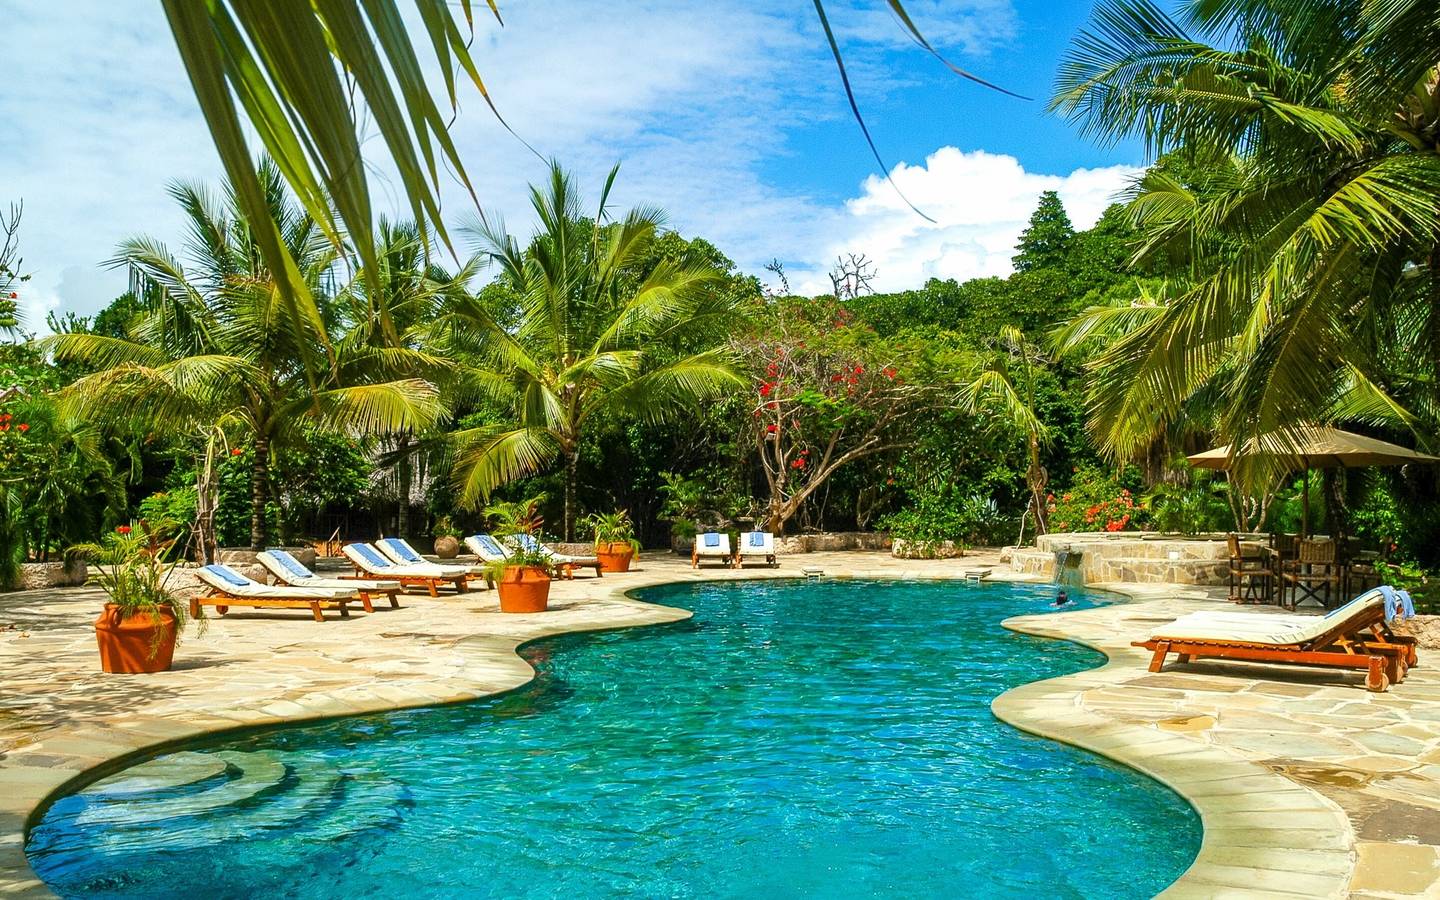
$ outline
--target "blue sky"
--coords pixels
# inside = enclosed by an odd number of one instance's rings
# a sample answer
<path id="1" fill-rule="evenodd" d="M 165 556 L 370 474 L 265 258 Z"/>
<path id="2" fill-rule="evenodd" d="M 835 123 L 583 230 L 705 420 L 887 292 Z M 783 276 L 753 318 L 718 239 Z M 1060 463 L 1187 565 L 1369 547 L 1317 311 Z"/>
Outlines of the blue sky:
<path id="1" fill-rule="evenodd" d="M 867 121 L 908 198 L 938 221 L 933 226 L 908 211 L 882 178 L 851 117 L 809 2 L 747 0 L 514 0 L 501 4 L 507 26 L 482 25 L 475 57 L 507 118 L 536 148 L 569 166 L 593 193 L 611 164 L 622 162 L 617 202 L 660 204 L 683 233 L 708 237 L 749 272 L 778 257 L 798 289 L 820 292 L 829 285 L 824 273 L 839 252 L 865 253 L 877 262 L 880 289 L 914 288 L 931 276 L 963 278 L 1007 272 L 1014 241 L 1041 190 L 1058 189 L 1077 224 L 1087 225 L 1145 161 L 1138 146 L 1096 147 L 1044 112 L 1058 61 L 1091 4 L 1026 0 L 909 0 L 907 6 L 924 31 L 955 63 L 1036 99 L 1017 101 L 957 78 L 908 42 L 880 0 L 831 0 L 829 6 Z M 26 212 L 21 238 L 26 270 L 35 275 L 22 297 L 30 328 L 39 329 L 49 308 L 93 313 L 125 288 L 124 273 L 102 267 L 122 238 L 146 233 L 179 247 L 182 223 L 164 188 L 173 179 L 216 181 L 219 167 L 155 0 L 3 0 L 7 31 L 7 76 L 0 84 L 0 203 L 24 199 Z M 486 209 L 522 233 L 530 228 L 525 184 L 541 175 L 541 163 L 499 128 L 473 96 L 461 109 L 453 132 Z M 377 206 L 400 210 L 385 161 L 371 160 Z M 447 216 L 458 223 L 474 213 L 458 190 L 445 187 Z"/>

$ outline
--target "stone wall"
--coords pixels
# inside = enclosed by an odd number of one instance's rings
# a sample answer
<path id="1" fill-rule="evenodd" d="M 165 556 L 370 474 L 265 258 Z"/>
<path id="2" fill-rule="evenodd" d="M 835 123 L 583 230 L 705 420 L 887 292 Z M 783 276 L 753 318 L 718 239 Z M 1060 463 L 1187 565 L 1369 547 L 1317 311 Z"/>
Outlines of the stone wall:
<path id="1" fill-rule="evenodd" d="M 776 540 L 776 550 L 779 555 L 854 550 L 891 551 L 892 541 L 888 532 L 842 532 L 838 533 L 819 533 L 778 536 Z M 672 541 L 672 549 L 676 554 L 688 557 L 693 550 L 693 539 L 674 537 Z"/>
<path id="2" fill-rule="evenodd" d="M 257 552 L 248 548 L 217 548 L 215 555 L 217 562 L 233 566 L 246 565 L 257 565 Z M 316 562 L 316 552 L 314 548 L 309 546 L 281 547 L 293 556 L 303 565 L 313 570 Z"/>
<path id="3" fill-rule="evenodd" d="M 85 584 L 89 575 L 87 564 L 80 559 L 68 564 L 64 562 L 22 563 L 19 590 L 30 590 L 47 588 L 77 586 Z"/>
<path id="4" fill-rule="evenodd" d="M 1192 538 L 1181 535 L 1129 532 L 1114 533 L 1058 533 L 1039 536 L 1036 548 L 1018 548 L 1012 553 L 1011 564 L 1014 572 L 1048 578 L 1054 578 L 1056 552 L 1065 549 L 1080 555 L 1079 570 L 1085 583 L 1112 582 L 1155 583 L 1164 582 L 1217 587 L 1227 583 L 1229 550 L 1223 535 Z"/>
<path id="5" fill-rule="evenodd" d="M 963 544 L 957 546 L 954 541 L 932 542 L 910 542 L 900 539 L 894 539 L 890 553 L 896 558 L 909 559 L 949 559 L 962 557 L 966 554 Z"/>

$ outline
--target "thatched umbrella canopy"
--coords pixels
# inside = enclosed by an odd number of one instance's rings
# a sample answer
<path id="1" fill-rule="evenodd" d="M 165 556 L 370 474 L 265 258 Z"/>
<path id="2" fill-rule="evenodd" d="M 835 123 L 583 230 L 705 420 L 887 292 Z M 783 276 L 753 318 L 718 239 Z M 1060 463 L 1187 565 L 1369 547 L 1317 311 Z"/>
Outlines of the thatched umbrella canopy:
<path id="1" fill-rule="evenodd" d="M 1403 465 L 1413 463 L 1440 463 L 1440 458 L 1376 439 L 1333 428 L 1316 426 L 1288 433 L 1265 435 L 1247 442 L 1238 449 L 1231 445 L 1188 456 L 1188 460 L 1197 467 L 1227 470 L 1233 468 L 1237 460 L 1263 457 L 1287 471 L 1303 470 L 1306 474 L 1303 484 L 1305 502 L 1302 511 L 1302 534 L 1308 534 L 1308 470 L 1312 468 L 1350 468 Z"/>

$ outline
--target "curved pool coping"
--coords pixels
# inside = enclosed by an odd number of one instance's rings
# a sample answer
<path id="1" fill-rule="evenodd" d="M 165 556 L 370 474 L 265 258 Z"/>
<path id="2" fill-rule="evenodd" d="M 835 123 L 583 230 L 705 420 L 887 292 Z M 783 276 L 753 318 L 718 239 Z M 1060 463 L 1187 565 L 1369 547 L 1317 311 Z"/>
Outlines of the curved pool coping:
<path id="1" fill-rule="evenodd" d="M 1024 731 L 1105 757 L 1162 783 L 1190 803 L 1200 816 L 1203 832 L 1201 849 L 1189 868 L 1162 893 L 1167 897 L 1212 897 L 1224 892 L 1285 892 L 1284 884 L 1293 877 L 1314 877 L 1317 862 L 1336 869 L 1340 896 L 1354 866 L 1354 836 L 1347 817 L 1333 802 L 1229 751 L 1142 726 L 1113 722 L 1082 710 L 1077 700 L 1085 689 L 1106 682 L 1122 665 L 1133 676 L 1133 656 L 1043 624 L 1064 622 L 1066 613 L 1004 619 L 1001 626 L 1016 632 L 1082 644 L 1107 656 L 1103 666 L 1015 687 L 992 701 L 992 712 L 1002 721 Z M 794 572 L 749 570 L 723 578 L 724 570 L 702 570 L 687 574 L 668 572 L 653 580 L 604 588 L 603 595 L 584 598 L 623 604 L 633 616 L 626 621 L 571 623 L 564 627 L 540 617 L 526 634 L 501 638 L 509 647 L 504 683 L 497 687 L 493 669 L 483 687 L 444 693 L 401 689 L 370 695 L 368 702 L 320 691 L 308 696 L 299 714 L 289 709 L 256 710 L 241 723 L 232 718 L 198 716 L 190 720 L 157 719 L 86 743 L 87 754 L 69 760 L 77 767 L 32 768 L 0 765 L 0 795 L 10 794 L 27 808 L 17 824 L 0 811 L 0 895 L 23 897 L 55 897 L 30 868 L 24 850 L 30 831 L 57 799 L 138 761 L 196 741 L 278 726 L 306 724 L 352 716 L 473 701 L 507 693 L 531 683 L 536 672 L 518 653 L 526 645 L 559 635 L 624 629 L 686 621 L 694 613 L 633 598 L 632 591 L 702 581 L 798 578 Z M 1332 839 L 1317 847 L 1318 830 L 1268 824 L 1264 817 L 1270 795 L 1284 795 L 1286 811 L 1297 810 L 1331 823 Z M 898 573 L 860 569 L 827 573 L 828 577 L 903 580 L 962 580 L 959 572 Z M 496 634 L 480 634 L 458 640 L 455 650 L 493 667 Z M 1141 601 L 1123 585 L 1092 586 Z M 1256 874 L 1276 876 L 1275 886 L 1256 884 Z"/>

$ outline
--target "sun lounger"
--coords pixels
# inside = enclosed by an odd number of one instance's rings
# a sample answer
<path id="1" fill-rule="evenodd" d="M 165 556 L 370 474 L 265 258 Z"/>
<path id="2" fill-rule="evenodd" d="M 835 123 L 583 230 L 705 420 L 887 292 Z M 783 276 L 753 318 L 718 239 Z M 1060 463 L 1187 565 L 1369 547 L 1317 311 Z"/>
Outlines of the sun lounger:
<path id="1" fill-rule="evenodd" d="M 755 531 L 739 535 L 739 545 L 735 554 L 735 564 L 742 567 L 747 558 L 760 558 L 773 567 L 778 565 L 774 535 L 768 532 Z"/>
<path id="2" fill-rule="evenodd" d="M 1366 688 L 1382 692 L 1391 684 L 1400 683 L 1416 660 L 1414 639 L 1394 634 L 1385 623 L 1384 597 L 1378 590 L 1370 591 L 1325 616 L 1265 615 L 1242 616 L 1206 611 L 1190 614 L 1155 630 L 1148 640 L 1133 643 L 1154 652 L 1149 671 L 1160 672 L 1169 653 L 1176 654 L 1181 664 L 1202 658 L 1236 659 L 1260 662 L 1366 670 Z"/>
<path id="3" fill-rule="evenodd" d="M 700 561 L 707 559 L 723 561 L 727 565 L 734 565 L 734 555 L 731 547 L 728 533 L 710 532 L 696 535 L 692 555 L 692 568 L 698 568 Z"/>
<path id="4" fill-rule="evenodd" d="M 476 534 L 464 538 L 463 542 L 467 549 L 478 558 L 481 563 L 502 563 L 510 557 L 511 553 L 499 540 L 488 534 Z"/>
<path id="5" fill-rule="evenodd" d="M 547 547 L 531 534 L 516 534 L 509 537 L 516 545 L 529 552 L 538 552 L 549 560 L 552 570 L 564 577 L 573 578 L 574 568 L 594 568 L 597 577 L 603 577 L 600 562 L 597 556 L 575 556 L 559 553 Z"/>
<path id="6" fill-rule="evenodd" d="M 362 600 L 369 601 L 376 596 L 388 596 L 391 608 L 399 608 L 398 595 L 403 588 L 398 580 L 371 580 L 352 576 L 340 578 L 328 578 L 317 575 L 302 564 L 291 554 L 279 548 L 257 553 L 257 559 L 279 582 L 294 587 L 346 589 L 358 592 Z"/>
<path id="7" fill-rule="evenodd" d="M 424 587 L 432 597 L 438 596 L 438 586 L 445 584 L 452 586 L 457 594 L 466 591 L 468 578 L 463 572 L 445 572 L 433 564 L 401 566 L 385 557 L 375 548 L 363 543 L 355 543 L 342 546 L 342 552 L 355 568 L 357 576 L 383 580 L 399 581 L 403 587 Z"/>
<path id="8" fill-rule="evenodd" d="M 493 587 L 493 580 L 484 566 L 474 565 L 434 563 L 424 558 L 403 538 L 390 537 L 379 540 L 373 545 L 384 555 L 397 564 L 404 566 L 433 566 L 439 571 L 453 574 L 457 573 L 466 575 L 469 579 L 483 579 L 489 587 Z"/>
<path id="9" fill-rule="evenodd" d="M 221 615 L 225 614 L 230 606 L 242 606 L 256 608 L 310 608 L 316 621 L 324 621 L 323 608 L 338 607 L 342 617 L 348 617 L 347 602 L 360 601 L 368 613 L 373 610 L 368 599 L 360 598 L 354 588 L 311 588 L 263 585 L 222 564 L 211 564 L 196 570 L 198 579 L 210 588 L 210 593 L 193 597 L 190 602 L 191 616 L 198 616 L 202 605 L 214 606 Z"/>

